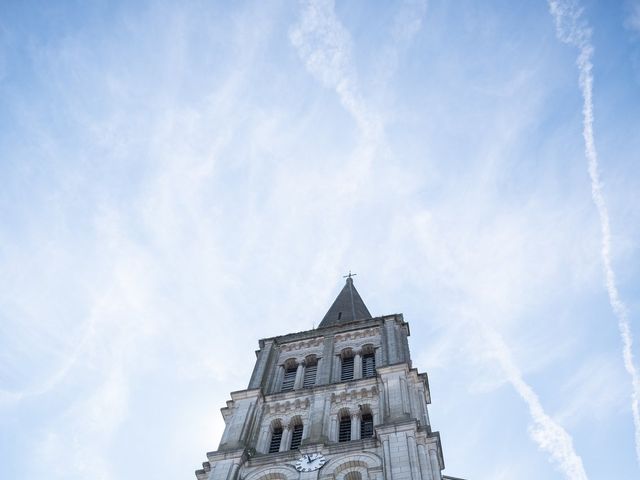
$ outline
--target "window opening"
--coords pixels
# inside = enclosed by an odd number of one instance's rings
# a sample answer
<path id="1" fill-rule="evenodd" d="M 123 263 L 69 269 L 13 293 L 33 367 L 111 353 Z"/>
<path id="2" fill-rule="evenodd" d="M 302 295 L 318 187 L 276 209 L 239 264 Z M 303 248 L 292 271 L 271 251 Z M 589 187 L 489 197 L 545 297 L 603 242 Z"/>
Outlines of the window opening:
<path id="1" fill-rule="evenodd" d="M 350 357 L 344 358 L 342 360 L 341 381 L 346 381 L 353 380 L 354 372 L 354 357 Z"/>
<path id="2" fill-rule="evenodd" d="M 273 430 L 269 447 L 269 453 L 274 453 L 279 452 L 283 432 L 282 427 L 275 427 Z"/>
<path id="3" fill-rule="evenodd" d="M 342 312 L 338 312 L 338 320 L 340 320 L 342 315 Z"/>
<path id="4" fill-rule="evenodd" d="M 369 353 L 362 356 L 363 364 L 363 378 L 375 377 L 375 357 L 374 353 Z"/>
<path id="5" fill-rule="evenodd" d="M 295 382 L 297 370 L 296 366 L 290 366 L 285 369 L 282 385 L 281 392 L 294 390 L 293 389 Z"/>
<path id="6" fill-rule="evenodd" d="M 298 424 L 293 427 L 292 435 L 291 444 L 290 450 L 293 450 L 298 449 L 301 443 L 303 430 L 303 426 L 302 424 Z"/>
<path id="7" fill-rule="evenodd" d="M 338 442 L 346 442 L 351 440 L 351 420 L 350 416 L 346 415 L 341 417 L 339 425 L 339 435 Z"/>
<path id="8" fill-rule="evenodd" d="M 309 388 L 315 385 L 317 370 L 317 363 L 309 365 L 308 363 L 305 369 L 303 381 L 303 388 Z"/>
<path id="9" fill-rule="evenodd" d="M 360 436 L 362 438 L 368 438 L 373 437 L 373 419 L 372 414 L 368 413 L 362 415 L 361 421 Z"/>

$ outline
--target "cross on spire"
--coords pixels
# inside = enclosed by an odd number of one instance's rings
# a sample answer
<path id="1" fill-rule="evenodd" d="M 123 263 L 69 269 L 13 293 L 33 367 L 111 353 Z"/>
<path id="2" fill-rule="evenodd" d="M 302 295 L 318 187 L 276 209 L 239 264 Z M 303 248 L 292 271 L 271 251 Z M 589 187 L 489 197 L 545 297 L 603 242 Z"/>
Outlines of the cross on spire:
<path id="1" fill-rule="evenodd" d="M 349 270 L 349 274 L 348 275 L 344 275 L 343 278 L 352 278 L 352 276 L 354 276 L 358 275 L 354 273 L 353 275 L 351 272 L 351 270 Z"/>

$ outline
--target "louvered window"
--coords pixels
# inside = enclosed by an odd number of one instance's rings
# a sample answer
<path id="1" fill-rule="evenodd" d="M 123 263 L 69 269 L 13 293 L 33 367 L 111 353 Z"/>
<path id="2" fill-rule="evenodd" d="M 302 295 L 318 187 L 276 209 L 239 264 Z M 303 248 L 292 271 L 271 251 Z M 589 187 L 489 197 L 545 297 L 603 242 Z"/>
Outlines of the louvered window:
<path id="1" fill-rule="evenodd" d="M 317 363 L 312 365 L 307 365 L 305 368 L 303 383 L 303 387 L 306 388 L 312 387 L 315 385 L 317 370 Z"/>
<path id="2" fill-rule="evenodd" d="M 291 445 L 290 449 L 293 450 L 298 449 L 300 445 L 302 438 L 303 429 L 303 425 L 299 424 L 293 427 L 291 443 Z"/>
<path id="3" fill-rule="evenodd" d="M 373 418 L 371 414 L 363 414 L 361 419 L 360 438 L 368 438 L 373 436 Z"/>
<path id="4" fill-rule="evenodd" d="M 374 377 L 376 373 L 375 366 L 375 356 L 372 352 L 362 357 L 363 367 L 363 377 L 365 378 Z"/>
<path id="5" fill-rule="evenodd" d="M 342 359 L 341 381 L 348 381 L 353 380 L 354 372 L 354 357 L 348 357 Z"/>
<path id="6" fill-rule="evenodd" d="M 274 453 L 279 452 L 283 432 L 281 427 L 277 427 L 273 430 L 269 447 L 269 453 Z"/>
<path id="7" fill-rule="evenodd" d="M 351 440 L 351 418 L 348 416 L 344 416 L 340 419 L 339 428 L 339 435 L 338 442 L 346 442 Z"/>
<path id="8" fill-rule="evenodd" d="M 285 369 L 283 381 L 281 390 L 282 392 L 289 391 L 293 390 L 295 382 L 297 369 L 296 367 L 290 367 Z"/>

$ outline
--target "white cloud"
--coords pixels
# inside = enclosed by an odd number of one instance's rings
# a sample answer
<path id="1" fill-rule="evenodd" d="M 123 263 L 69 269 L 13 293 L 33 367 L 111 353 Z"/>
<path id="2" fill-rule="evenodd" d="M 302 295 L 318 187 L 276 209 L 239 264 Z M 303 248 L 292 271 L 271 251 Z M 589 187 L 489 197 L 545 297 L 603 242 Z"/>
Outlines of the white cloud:
<path id="1" fill-rule="evenodd" d="M 1 289 L 0 368 L 2 418 L 19 422 L 22 442 L 2 458 L 0 476 L 14 477 L 19 464 L 31 476 L 86 479 L 90 463 L 106 478 L 135 478 L 148 473 L 147 451 L 155 451 L 159 479 L 189 475 L 215 446 L 223 425 L 218 411 L 231 391 L 246 387 L 258 338 L 309 328 L 320 320 L 348 268 L 360 274 L 355 280 L 372 313 L 404 312 L 411 326 L 415 366 L 434 374 L 434 427 L 442 431 L 447 468 L 453 475 L 509 478 L 543 471 L 546 478 L 558 477 L 526 435 L 526 405 L 533 411 L 531 432 L 546 449 L 558 443 L 556 463 L 566 470 L 577 461 L 570 451 L 571 438 L 557 425 L 585 431 L 584 398 L 593 387 L 580 379 L 580 401 L 561 388 L 579 363 L 610 352 L 605 341 L 600 352 L 585 354 L 586 331 L 581 303 L 597 282 L 599 262 L 591 253 L 599 241 L 589 201 L 583 201 L 584 171 L 572 178 L 570 163 L 548 167 L 555 152 L 571 142 L 557 130 L 538 132 L 548 115 L 558 120 L 549 95 L 557 89 L 557 77 L 541 79 L 541 64 L 555 67 L 549 46 L 527 28 L 482 47 L 473 27 L 495 36 L 505 12 L 491 10 L 489 27 L 481 10 L 468 15 L 466 28 L 456 29 L 461 14 L 456 7 L 419 2 L 393 4 L 337 4 L 306 1 L 298 13 L 294 4 L 262 2 L 244 5 L 124 7 L 105 23 L 63 29 L 63 36 L 32 30 L 31 53 L 47 41 L 35 60 L 38 87 L 5 99 L 19 112 L 5 124 L 21 124 L 0 138 L 4 184 L 0 205 L 8 218 L 0 230 Z M 483 464 L 484 449 L 477 449 L 490 424 L 503 429 L 502 415 L 508 408 L 514 415 L 506 435 L 495 435 L 494 465 Z M 496 416 L 475 420 L 474 402 L 482 396 L 500 399 L 483 410 Z M 498 353 L 481 339 L 486 329 L 509 348 Z M 589 469 L 591 437 L 575 438 Z M 509 63 L 509 47 L 527 60 Z M 462 439 L 448 429 L 463 423 Z M 526 403 L 509 389 L 496 387 L 512 383 Z M 547 16 L 530 27 L 549 28 Z M 598 397 L 605 409 L 612 408 L 609 397 Z M 41 446 L 40 462 L 28 461 Z M 469 31 L 474 38 L 458 45 Z"/>
<path id="2" fill-rule="evenodd" d="M 636 0 L 630 0 L 627 2 L 629 11 L 628 15 L 625 21 L 625 25 L 630 29 L 636 33 L 640 33 L 640 1 Z"/>

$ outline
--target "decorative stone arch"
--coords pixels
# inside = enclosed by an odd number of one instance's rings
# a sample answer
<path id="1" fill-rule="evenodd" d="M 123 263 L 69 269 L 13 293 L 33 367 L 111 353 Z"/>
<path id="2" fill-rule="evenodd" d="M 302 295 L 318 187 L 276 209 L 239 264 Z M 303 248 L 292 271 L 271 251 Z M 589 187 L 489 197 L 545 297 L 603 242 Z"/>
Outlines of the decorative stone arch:
<path id="1" fill-rule="evenodd" d="M 296 368 L 299 363 L 299 359 L 295 357 L 290 357 L 288 358 L 282 362 L 282 365 L 285 369 L 290 368 Z"/>
<path id="2" fill-rule="evenodd" d="M 339 355 L 342 359 L 351 357 L 355 355 L 355 349 L 349 346 L 346 346 L 340 350 Z"/>
<path id="3" fill-rule="evenodd" d="M 310 353 L 304 357 L 303 361 L 305 365 L 304 366 L 317 364 L 319 358 L 318 354 L 314 353 Z"/>
<path id="4" fill-rule="evenodd" d="M 285 420 L 284 421 L 282 417 L 279 417 L 272 419 L 269 425 L 269 429 L 272 433 L 275 429 L 279 428 L 283 428 L 287 424 Z"/>
<path id="5" fill-rule="evenodd" d="M 273 466 L 256 470 L 243 477 L 243 480 L 294 480 L 298 479 L 298 473 L 292 466 L 284 465 Z"/>
<path id="6" fill-rule="evenodd" d="M 288 421 L 288 425 L 291 427 L 293 427 L 297 425 L 304 425 L 303 419 L 301 415 L 300 414 L 296 414 Z"/>
<path id="7" fill-rule="evenodd" d="M 369 342 L 364 344 L 358 349 L 362 352 L 363 355 L 370 354 L 375 354 L 376 347 L 373 343 Z"/>
<path id="8" fill-rule="evenodd" d="M 339 418 L 343 416 L 350 416 L 351 412 L 349 407 L 343 407 L 339 409 L 337 413 L 338 417 Z"/>
<path id="9" fill-rule="evenodd" d="M 354 473 L 360 474 L 361 480 L 369 480 L 372 478 L 370 474 L 370 470 L 380 470 L 382 467 L 382 460 L 375 454 L 368 452 L 362 452 L 353 454 L 345 454 L 331 459 L 324 468 L 320 479 L 350 480 L 357 475 L 348 475 Z"/>

